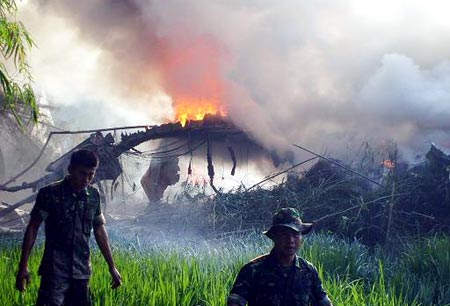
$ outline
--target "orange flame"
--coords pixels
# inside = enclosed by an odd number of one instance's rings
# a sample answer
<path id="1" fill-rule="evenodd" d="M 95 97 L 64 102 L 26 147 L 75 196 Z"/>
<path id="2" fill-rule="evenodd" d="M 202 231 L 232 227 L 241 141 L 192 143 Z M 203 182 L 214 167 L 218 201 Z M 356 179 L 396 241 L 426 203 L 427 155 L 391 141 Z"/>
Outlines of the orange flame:
<path id="1" fill-rule="evenodd" d="M 395 162 L 391 160 L 384 160 L 382 163 L 383 166 L 388 169 L 392 169 L 395 168 Z"/>
<path id="2" fill-rule="evenodd" d="M 176 104 L 176 121 L 180 122 L 183 128 L 189 120 L 203 120 L 206 114 L 210 114 L 215 115 L 226 116 L 226 112 L 220 105 L 219 101 L 209 100 L 199 100 L 190 98 L 188 99 L 178 100 Z"/>

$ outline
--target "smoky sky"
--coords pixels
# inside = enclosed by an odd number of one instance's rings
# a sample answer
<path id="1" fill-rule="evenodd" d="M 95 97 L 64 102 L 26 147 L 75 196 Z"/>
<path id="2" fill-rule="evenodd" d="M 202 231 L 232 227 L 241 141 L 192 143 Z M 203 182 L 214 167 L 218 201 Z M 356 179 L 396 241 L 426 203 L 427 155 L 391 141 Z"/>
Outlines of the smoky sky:
<path id="1" fill-rule="evenodd" d="M 194 99 L 217 99 L 224 105 L 231 120 L 251 133 L 254 138 L 268 148 L 283 150 L 295 142 L 317 150 L 340 150 L 346 139 L 395 140 L 406 153 L 424 150 L 433 141 L 445 148 L 450 148 L 450 22 L 445 14 L 450 8 L 446 1 L 371 1 L 367 0 L 341 1 L 322 0 L 314 1 L 199 0 L 133 1 L 100 0 L 92 1 L 42 0 L 21 6 L 23 21 L 34 36 L 38 46 L 31 55 L 36 86 L 46 94 L 50 102 L 63 106 L 71 105 L 71 119 L 77 109 L 89 108 L 80 113 L 79 124 L 94 127 L 115 124 L 162 123 L 173 118 L 173 107 L 179 97 L 190 97 Z M 98 121 L 90 113 L 103 112 Z"/>

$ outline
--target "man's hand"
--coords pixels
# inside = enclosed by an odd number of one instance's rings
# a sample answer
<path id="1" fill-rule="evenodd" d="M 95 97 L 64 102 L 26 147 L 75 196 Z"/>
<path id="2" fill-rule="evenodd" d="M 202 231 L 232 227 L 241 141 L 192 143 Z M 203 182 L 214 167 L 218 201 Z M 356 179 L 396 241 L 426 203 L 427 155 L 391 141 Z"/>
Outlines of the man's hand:
<path id="1" fill-rule="evenodd" d="M 34 216 L 32 215 L 26 229 L 22 245 L 22 249 L 21 256 L 19 264 L 19 270 L 16 277 L 16 289 L 22 292 L 25 291 L 26 287 L 30 282 L 30 278 L 28 268 L 28 259 L 31 253 L 34 243 L 36 239 L 39 227 L 43 220 L 40 216 Z"/>
<path id="2" fill-rule="evenodd" d="M 118 288 L 122 283 L 122 278 L 118 270 L 114 267 L 110 269 L 110 273 L 112 278 L 111 284 L 111 288 L 114 289 Z"/>
<path id="3" fill-rule="evenodd" d="M 98 225 L 94 226 L 94 235 L 97 243 L 108 265 L 111 276 L 112 277 L 111 288 L 114 289 L 118 288 L 122 283 L 120 274 L 116 268 L 112 256 L 111 249 L 109 245 L 109 241 L 105 226 L 103 223 Z"/>
<path id="4" fill-rule="evenodd" d="M 24 292 L 25 291 L 27 286 L 29 285 L 31 280 L 30 277 L 29 272 L 27 268 L 23 268 L 25 269 L 19 269 L 16 279 L 16 289 L 20 291 L 20 292 Z"/>
<path id="5" fill-rule="evenodd" d="M 118 270 L 114 267 L 110 269 L 110 273 L 112 278 L 111 284 L 111 288 L 113 289 L 117 289 L 122 283 L 122 278 Z"/>

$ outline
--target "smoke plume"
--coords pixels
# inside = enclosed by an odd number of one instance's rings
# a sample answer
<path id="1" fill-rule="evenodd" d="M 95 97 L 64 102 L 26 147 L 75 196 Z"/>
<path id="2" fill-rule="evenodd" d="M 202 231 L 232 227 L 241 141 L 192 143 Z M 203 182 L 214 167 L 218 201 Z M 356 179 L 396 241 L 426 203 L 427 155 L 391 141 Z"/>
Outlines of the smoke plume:
<path id="1" fill-rule="evenodd" d="M 252 1 L 159 0 L 95 1 L 41 0 L 25 4 L 21 9 L 25 24 L 33 34 L 39 47 L 32 53 L 32 65 L 37 86 L 55 103 L 71 109 L 71 116 L 79 115 L 77 121 L 87 127 L 101 127 L 114 124 L 152 124 L 174 119 L 177 106 L 194 101 L 219 105 L 238 126 L 249 130 L 255 139 L 270 149 L 288 149 L 294 141 L 317 150 L 339 150 L 348 139 L 394 140 L 407 152 L 416 152 L 424 149 L 431 141 L 449 147 L 450 87 L 450 23 L 446 13 L 450 8 L 446 0 L 384 1 L 355 0 L 342 2 L 329 0 L 313 1 Z"/>

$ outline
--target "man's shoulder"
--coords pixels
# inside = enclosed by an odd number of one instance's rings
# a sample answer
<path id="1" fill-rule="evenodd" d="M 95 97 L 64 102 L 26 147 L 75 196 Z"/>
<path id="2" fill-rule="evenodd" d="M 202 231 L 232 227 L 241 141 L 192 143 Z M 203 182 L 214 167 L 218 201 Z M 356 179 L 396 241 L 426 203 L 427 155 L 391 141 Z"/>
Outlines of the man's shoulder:
<path id="1" fill-rule="evenodd" d="M 313 264 L 309 261 L 301 257 L 298 257 L 299 260 L 301 265 L 305 266 L 306 268 L 314 270 L 315 269 L 316 269 L 315 265 Z"/>
<path id="2" fill-rule="evenodd" d="M 240 274 L 243 275 L 251 276 L 255 274 L 256 273 L 260 273 L 257 271 L 260 271 L 264 269 L 265 265 L 264 263 L 265 263 L 269 255 L 270 254 L 266 254 L 259 256 L 251 260 L 244 265 L 242 267 L 240 270 Z"/>
<path id="3" fill-rule="evenodd" d="M 59 189 L 62 188 L 64 180 L 59 180 L 54 182 L 53 182 L 41 188 L 40 188 L 39 192 L 44 193 L 49 193 L 54 192 Z"/>
<path id="4" fill-rule="evenodd" d="M 249 264 L 254 265 L 258 265 L 264 262 L 269 258 L 270 254 L 268 252 L 267 254 L 261 255 L 257 257 L 256 257 L 249 261 Z"/>
<path id="5" fill-rule="evenodd" d="M 98 188 L 91 184 L 87 186 L 87 188 L 89 191 L 93 191 L 98 192 Z"/>
<path id="6" fill-rule="evenodd" d="M 99 194 L 99 190 L 95 187 L 93 185 L 89 185 L 87 188 L 88 193 L 93 195 L 98 196 Z"/>
<path id="7" fill-rule="evenodd" d="M 318 274 L 317 269 L 314 264 L 313 264 L 309 261 L 303 258 L 299 257 L 298 258 L 298 265 L 301 269 L 305 270 L 310 273 L 314 274 Z"/>
<path id="8" fill-rule="evenodd" d="M 269 259 L 269 255 L 271 254 L 266 254 L 259 256 L 249 261 L 244 267 L 252 269 L 257 269 L 265 265 L 263 264 Z"/>

